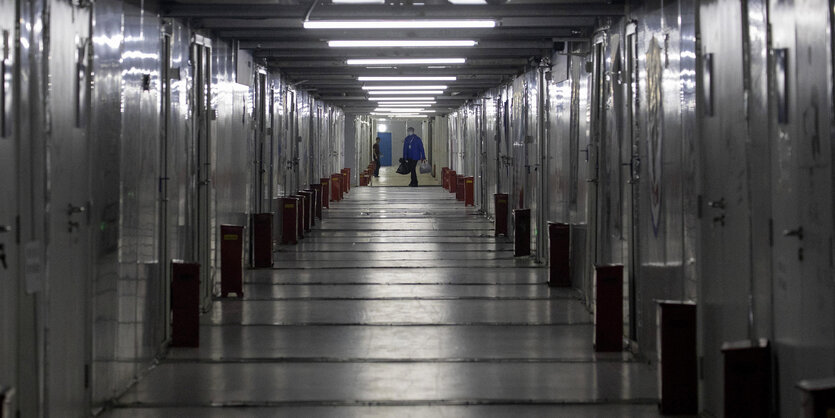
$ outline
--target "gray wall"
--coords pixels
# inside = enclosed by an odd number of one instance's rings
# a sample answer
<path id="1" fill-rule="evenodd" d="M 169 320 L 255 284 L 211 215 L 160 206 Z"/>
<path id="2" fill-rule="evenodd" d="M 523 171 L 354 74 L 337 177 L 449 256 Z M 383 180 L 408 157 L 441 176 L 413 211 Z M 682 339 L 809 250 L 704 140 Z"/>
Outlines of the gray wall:
<path id="1" fill-rule="evenodd" d="M 594 264 L 624 264 L 624 332 L 631 348 L 645 359 L 656 361 L 656 301 L 664 299 L 691 300 L 699 304 L 699 352 L 703 360 L 701 407 L 706 414 L 722 415 L 723 361 L 721 347 L 724 342 L 765 338 L 774 344 L 778 379 L 775 416 L 791 416 L 800 408 L 796 381 L 835 375 L 835 285 L 831 263 L 833 231 L 831 120 L 832 116 L 832 61 L 828 2 L 736 1 L 652 0 L 635 5 L 624 20 L 601 21 L 601 29 L 588 44 L 568 45 L 569 55 L 557 54 L 551 57 L 550 79 L 544 84 L 533 69 L 452 113 L 448 119 L 451 169 L 475 176 L 483 197 L 496 192 L 510 193 L 513 206 L 531 207 L 537 228 L 544 221 L 568 222 L 572 227 L 573 284 L 583 292 L 590 309 L 595 310 L 592 272 Z M 787 51 L 786 78 L 769 66 L 769 45 Z M 778 121 L 777 85 L 787 83 L 786 121 Z M 538 258 L 547 260 L 547 240 L 533 239 Z M 703 60 L 712 57 L 711 84 L 707 84 Z M 546 108 L 536 100 L 543 86 L 548 98 Z M 488 215 L 495 209 L 485 198 L 479 204 Z M 703 51 L 696 50 L 697 35 L 701 36 Z M 540 169 L 547 174 L 541 177 L 530 174 Z M 546 125 L 537 126 L 544 111 Z"/>
<path id="2" fill-rule="evenodd" d="M 22 21 L 20 37 L 10 44 L 20 52 L 12 85 L 11 108 L 19 110 L 14 128 L 0 142 L 3 158 L 32 162 L 22 167 L 5 163 L 2 187 L 14 208 L 0 205 L 0 224 L 15 225 L 14 214 L 20 214 L 20 242 L 1 241 L 11 266 L 0 279 L 0 334 L 11 337 L 0 339 L 0 386 L 17 389 L 10 408 L 24 416 L 85 416 L 126 389 L 162 353 L 169 339 L 170 262 L 201 260 L 203 306 L 210 309 L 220 265 L 217 237 L 221 223 L 247 226 L 251 212 L 270 209 L 271 198 L 345 166 L 344 116 L 339 108 L 313 99 L 307 92 L 290 88 L 278 72 L 264 74 L 265 89 L 256 88 L 258 68 L 237 69 L 238 52 L 228 43 L 202 32 L 211 48 L 206 84 L 211 87 L 203 102 L 196 99 L 196 57 L 190 52 L 196 33 L 183 22 L 163 20 L 151 6 L 144 9 L 132 2 L 104 0 L 82 7 L 60 0 L 0 0 L 0 28 L 14 33 L 12 21 Z M 166 64 L 160 46 L 169 45 L 171 61 Z M 43 25 L 44 10 L 49 10 L 49 25 Z M 250 84 L 238 84 L 238 75 Z"/>

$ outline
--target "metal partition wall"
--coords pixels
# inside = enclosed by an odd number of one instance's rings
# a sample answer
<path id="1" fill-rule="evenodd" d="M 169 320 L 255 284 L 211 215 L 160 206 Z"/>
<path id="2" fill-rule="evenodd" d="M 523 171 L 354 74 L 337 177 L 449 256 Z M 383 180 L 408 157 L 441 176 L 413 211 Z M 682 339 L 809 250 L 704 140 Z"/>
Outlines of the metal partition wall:
<path id="1" fill-rule="evenodd" d="M 494 89 L 487 93 L 481 101 L 483 118 L 482 127 L 482 175 L 479 187 L 482 200 L 481 209 L 491 218 L 495 216 L 495 203 L 493 197 L 497 190 L 498 173 L 500 168 L 500 164 L 498 151 L 499 141 L 498 131 L 499 121 L 498 105 L 499 101 L 497 91 Z"/>

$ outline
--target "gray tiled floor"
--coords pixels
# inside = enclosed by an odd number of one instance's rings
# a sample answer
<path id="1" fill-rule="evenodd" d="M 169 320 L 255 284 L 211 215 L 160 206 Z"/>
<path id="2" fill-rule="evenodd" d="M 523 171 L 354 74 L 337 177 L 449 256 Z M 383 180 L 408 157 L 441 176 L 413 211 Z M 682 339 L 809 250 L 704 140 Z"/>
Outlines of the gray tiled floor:
<path id="1" fill-rule="evenodd" d="M 201 320 L 200 348 L 174 350 L 105 413 L 109 417 L 262 417 L 289 416 L 322 417 L 657 417 L 655 370 L 624 353 L 594 354 L 592 320 L 576 290 L 547 288 L 547 270 L 527 258 L 515 259 L 508 239 L 492 237 L 492 225 L 440 188 L 353 188 L 347 199 L 326 210 L 326 217 L 299 245 L 278 247 L 275 269 L 248 271 L 243 300 L 219 298 Z"/>

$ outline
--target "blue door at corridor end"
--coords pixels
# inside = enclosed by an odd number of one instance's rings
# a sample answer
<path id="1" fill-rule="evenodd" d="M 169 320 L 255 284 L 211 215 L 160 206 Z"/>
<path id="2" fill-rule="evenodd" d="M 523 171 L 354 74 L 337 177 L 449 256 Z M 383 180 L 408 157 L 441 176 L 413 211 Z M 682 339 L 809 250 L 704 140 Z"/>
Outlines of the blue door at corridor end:
<path id="1" fill-rule="evenodd" d="M 392 134 L 389 132 L 378 132 L 377 135 L 381 140 L 380 145 L 380 151 L 382 155 L 381 160 L 381 166 L 392 166 Z"/>

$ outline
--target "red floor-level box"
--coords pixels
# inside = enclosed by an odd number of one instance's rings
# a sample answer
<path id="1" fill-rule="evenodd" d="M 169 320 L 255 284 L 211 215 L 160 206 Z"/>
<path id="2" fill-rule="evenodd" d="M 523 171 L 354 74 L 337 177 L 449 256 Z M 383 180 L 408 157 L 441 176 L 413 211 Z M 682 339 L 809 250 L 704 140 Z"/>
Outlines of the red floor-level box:
<path id="1" fill-rule="evenodd" d="M 802 391 L 802 397 L 801 401 L 803 418 L 830 418 L 835 416 L 835 377 L 824 378 L 811 380 L 803 380 L 797 383 L 796 387 Z"/>
<path id="2" fill-rule="evenodd" d="M 772 397 L 772 361 L 771 346 L 766 338 L 754 341 L 748 340 L 724 343 L 722 347 L 722 351 L 724 355 L 724 417 L 771 417 Z"/>
<path id="3" fill-rule="evenodd" d="M 315 216 L 318 219 L 322 220 L 322 207 L 326 199 L 326 198 L 322 196 L 323 192 L 323 186 L 320 182 L 320 184 L 311 184 L 310 186 L 312 190 L 316 193 Z"/>
<path id="4" fill-rule="evenodd" d="M 550 258 L 549 279 L 548 286 L 561 287 L 571 287 L 570 256 L 570 225 L 563 223 L 549 222 L 548 226 L 549 234 L 549 252 Z"/>
<path id="5" fill-rule="evenodd" d="M 464 201 L 464 196 L 465 176 L 461 175 L 456 175 L 456 200 L 460 201 Z"/>
<path id="6" fill-rule="evenodd" d="M 259 213 L 252 215 L 252 255 L 253 267 L 258 268 L 268 268 L 273 266 L 272 230 L 273 226 L 273 213 Z"/>
<path id="7" fill-rule="evenodd" d="M 501 235 L 508 236 L 508 195 L 499 193 L 500 194 L 494 194 L 495 212 L 495 230 L 494 235 L 497 236 Z"/>
<path id="8" fill-rule="evenodd" d="M 531 238 L 530 232 L 531 220 L 531 210 L 526 208 L 522 208 L 513 210 L 514 226 L 514 256 L 529 256 L 531 252 L 530 244 Z"/>
<path id="9" fill-rule="evenodd" d="M 292 196 L 297 198 L 297 232 L 299 240 L 304 238 L 305 225 L 304 224 L 304 214 L 306 209 L 304 196 L 299 194 Z"/>
<path id="10" fill-rule="evenodd" d="M 199 347 L 199 317 L 200 309 L 199 305 L 200 295 L 200 265 L 196 263 L 187 263 L 175 261 L 172 265 L 171 300 L 171 329 L 172 333 L 171 340 L 171 345 L 175 347 Z"/>
<path id="11" fill-rule="evenodd" d="M 320 178 L 322 206 L 324 208 L 329 208 L 329 203 L 332 199 L 331 188 L 331 180 L 330 176 L 325 178 Z"/>
<path id="12" fill-rule="evenodd" d="M 474 177 L 464 177 L 464 196 L 465 206 L 474 206 Z"/>
<path id="13" fill-rule="evenodd" d="M 305 191 L 299 191 L 299 195 L 304 199 L 304 211 L 302 215 L 304 231 L 310 231 L 311 229 L 313 209 L 313 204 L 314 200 L 311 192 Z"/>
<path id="14" fill-rule="evenodd" d="M 595 306 L 594 311 L 595 333 L 594 344 L 596 352 L 622 352 L 623 342 L 623 265 L 596 265 L 594 274 L 595 286 Z"/>
<path id="15" fill-rule="evenodd" d="M 291 196 L 280 198 L 279 201 L 279 208 L 282 220 L 281 245 L 294 245 L 298 243 L 298 234 L 297 230 L 298 214 L 298 199 Z"/>
<path id="16" fill-rule="evenodd" d="M 698 383 L 696 307 L 695 303 L 684 301 L 658 301 L 656 316 L 658 326 L 657 347 L 659 384 L 659 408 L 662 414 L 685 415 L 698 415 Z"/>
<path id="17" fill-rule="evenodd" d="M 447 175 L 448 191 L 451 193 L 456 193 L 457 187 L 457 180 L 456 182 L 457 175 L 456 171 L 451 169 L 447 171 Z"/>
<path id="18" fill-rule="evenodd" d="M 243 266 L 243 233 L 244 227 L 235 225 L 221 225 L 221 296 L 226 298 L 230 293 L 234 293 L 239 297 L 243 296 L 242 286 Z"/>
<path id="19" fill-rule="evenodd" d="M 341 189 L 342 178 L 341 174 L 333 174 L 331 177 L 331 201 L 340 201 L 342 196 Z"/>

